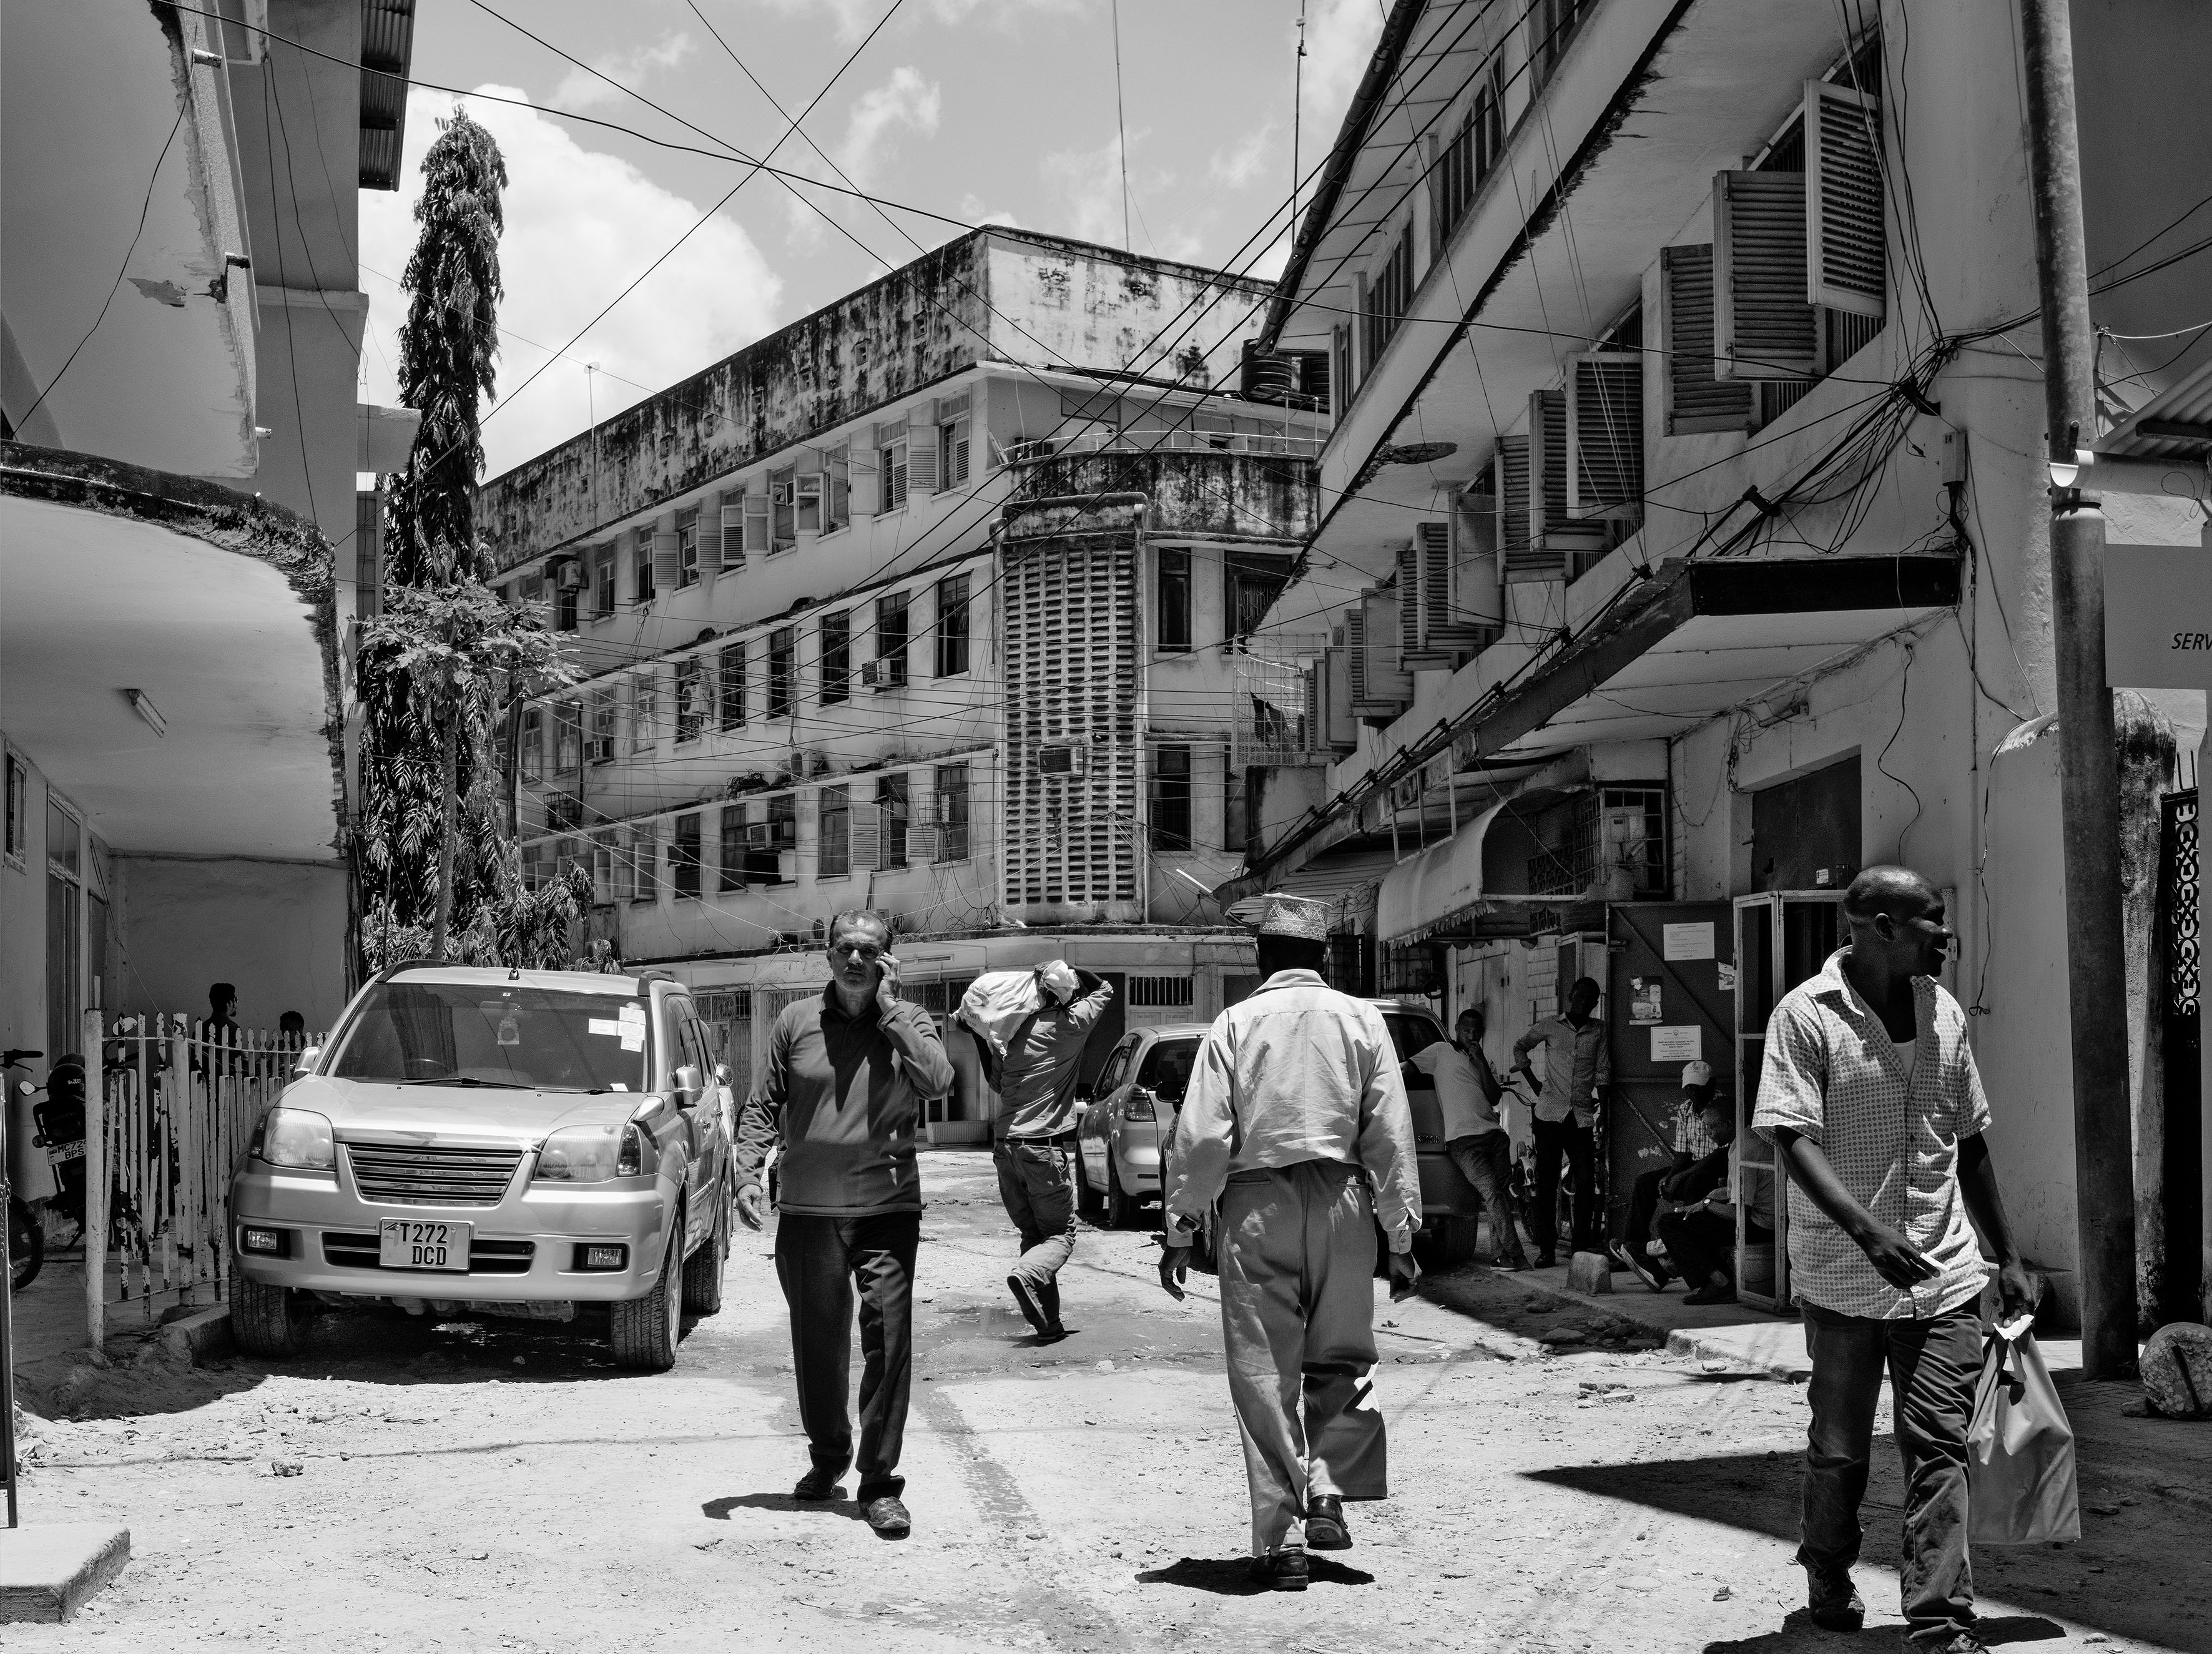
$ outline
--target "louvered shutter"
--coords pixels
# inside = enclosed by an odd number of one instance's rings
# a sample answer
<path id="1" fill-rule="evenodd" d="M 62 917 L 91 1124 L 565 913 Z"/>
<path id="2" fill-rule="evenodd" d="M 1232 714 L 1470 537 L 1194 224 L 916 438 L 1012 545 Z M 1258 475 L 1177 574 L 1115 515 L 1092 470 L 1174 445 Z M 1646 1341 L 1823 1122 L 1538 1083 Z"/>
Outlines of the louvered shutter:
<path id="1" fill-rule="evenodd" d="M 1565 392 L 1559 389 L 1532 392 L 1529 407 L 1531 490 L 1530 496 L 1530 532 L 1532 542 L 1548 550 L 1550 538 L 1565 520 L 1567 480 L 1565 443 L 1566 423 Z"/>
<path id="2" fill-rule="evenodd" d="M 728 570 L 742 569 L 745 558 L 745 522 L 746 505 L 742 498 L 735 502 L 725 502 L 720 508 L 720 560 L 722 569 Z"/>
<path id="3" fill-rule="evenodd" d="M 1673 435 L 1750 429 L 1753 409 L 1753 388 L 1742 380 L 1715 378 L 1713 252 L 1711 244 L 1663 248 L 1662 253 L 1662 325 L 1666 374 L 1666 430 Z"/>
<path id="4" fill-rule="evenodd" d="M 655 532 L 649 537 L 653 584 L 656 593 L 672 593 L 678 588 L 681 577 L 680 537 L 673 532 Z"/>
<path id="5" fill-rule="evenodd" d="M 1451 594 L 1451 624 L 1467 629 L 1475 640 L 1468 647 L 1483 648 L 1496 639 L 1502 623 L 1499 569 L 1496 541 L 1497 508 L 1493 494 L 1476 492 L 1463 496 L 1456 503 L 1450 524 Z M 1486 484 L 1494 489 L 1495 470 L 1486 473 Z"/>
<path id="6" fill-rule="evenodd" d="M 1723 172 L 1715 176 L 1714 300 L 1716 377 L 1748 380 L 1803 380 L 1815 375 L 1816 315 L 1808 300 L 1806 174 L 1790 172 Z"/>
<path id="7" fill-rule="evenodd" d="M 1571 361 L 1566 403 L 1568 513 L 1576 519 L 1622 515 L 1641 508 L 1644 476 L 1644 363 L 1641 353 L 1596 351 L 1577 354 Z"/>
<path id="8" fill-rule="evenodd" d="M 594 840 L 590 848 L 590 867 L 592 889 L 592 900 L 596 905 L 607 905 L 614 900 L 614 885 L 613 851 L 605 842 Z"/>
<path id="9" fill-rule="evenodd" d="M 879 514 L 883 508 L 880 502 L 878 456 L 873 448 L 865 447 L 856 439 L 849 456 L 849 495 L 851 513 L 855 520 Z"/>
<path id="10" fill-rule="evenodd" d="M 1346 617 L 1347 673 L 1352 700 L 1356 709 L 1368 700 L 1367 685 L 1366 613 L 1364 600 L 1350 607 Z"/>
<path id="11" fill-rule="evenodd" d="M 908 497 L 934 494 L 939 489 L 939 442 L 934 400 L 922 402 L 909 412 L 907 431 L 907 491 Z"/>
<path id="12" fill-rule="evenodd" d="M 1504 580 L 1536 577 L 1528 571 L 1543 561 L 1533 541 L 1530 508 L 1530 442 L 1526 435 L 1500 437 L 1496 462 L 1497 491 L 1496 540 L 1501 568 Z"/>
<path id="13" fill-rule="evenodd" d="M 1421 571 L 1423 648 L 1427 651 L 1454 655 L 1481 648 L 1487 636 L 1478 622 L 1455 603 L 1455 546 L 1452 524 L 1443 520 L 1416 524 L 1413 538 Z"/>
<path id="14" fill-rule="evenodd" d="M 1361 715 L 1395 717 L 1412 697 L 1413 684 L 1397 649 L 1399 601 L 1393 592 L 1370 593 L 1364 599 L 1364 696 L 1355 708 Z"/>
<path id="15" fill-rule="evenodd" d="M 1408 669 L 1424 652 L 1421 618 L 1421 585 L 1419 554 L 1416 543 L 1409 541 L 1397 549 L 1395 559 L 1397 615 L 1396 650 L 1399 665 Z"/>
<path id="16" fill-rule="evenodd" d="M 1326 655 L 1305 669 L 1304 675 L 1304 723 L 1300 747 L 1308 751 L 1319 750 L 1323 744 L 1323 715 L 1325 697 Z"/>
<path id="17" fill-rule="evenodd" d="M 849 866 L 854 872 L 878 869 L 884 865 L 882 812 L 877 803 L 855 800 L 848 805 Z"/>
<path id="18" fill-rule="evenodd" d="M 1857 316 L 1878 319 L 1885 315 L 1885 202 L 1880 145 L 1881 112 L 1878 100 L 1848 87 L 1808 82 L 1803 113 L 1808 186 L 1806 244 L 1808 300 Z"/>

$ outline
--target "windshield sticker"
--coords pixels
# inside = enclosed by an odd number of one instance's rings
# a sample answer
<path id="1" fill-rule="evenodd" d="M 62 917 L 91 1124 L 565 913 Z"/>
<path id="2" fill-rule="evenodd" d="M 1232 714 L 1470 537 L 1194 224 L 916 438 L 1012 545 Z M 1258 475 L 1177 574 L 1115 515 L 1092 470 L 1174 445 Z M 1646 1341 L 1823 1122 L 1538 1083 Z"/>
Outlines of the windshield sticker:
<path id="1" fill-rule="evenodd" d="M 622 1047 L 626 1051 L 642 1051 L 646 1039 L 646 1018 L 643 1007 L 635 1004 L 624 1004 L 618 1012 Z"/>
<path id="2" fill-rule="evenodd" d="M 623 1025 L 616 1019 L 592 1018 L 587 1020 L 587 1032 L 592 1036 L 617 1037 L 623 1033 Z"/>
<path id="3" fill-rule="evenodd" d="M 520 1047 L 522 1043 L 519 1020 L 510 1013 L 497 1024 L 497 1041 L 501 1047 Z"/>

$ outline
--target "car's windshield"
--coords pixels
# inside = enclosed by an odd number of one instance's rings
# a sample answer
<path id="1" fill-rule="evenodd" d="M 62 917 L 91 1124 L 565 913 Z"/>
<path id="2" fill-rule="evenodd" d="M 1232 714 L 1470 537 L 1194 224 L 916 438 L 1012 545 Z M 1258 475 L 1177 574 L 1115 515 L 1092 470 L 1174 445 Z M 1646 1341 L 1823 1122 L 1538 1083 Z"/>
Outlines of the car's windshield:
<path id="1" fill-rule="evenodd" d="M 1427 1017 L 1414 1013 L 1385 1011 L 1384 1020 L 1391 1035 L 1398 1060 L 1402 1063 L 1442 1038 L 1435 1023 Z"/>
<path id="2" fill-rule="evenodd" d="M 396 1083 L 504 1085 L 579 1091 L 646 1090 L 649 1073 L 648 1023 L 644 1002 L 601 994 L 563 992 L 512 983 L 490 985 L 398 981 L 372 987 L 343 1030 L 325 1073 L 335 1078 Z"/>

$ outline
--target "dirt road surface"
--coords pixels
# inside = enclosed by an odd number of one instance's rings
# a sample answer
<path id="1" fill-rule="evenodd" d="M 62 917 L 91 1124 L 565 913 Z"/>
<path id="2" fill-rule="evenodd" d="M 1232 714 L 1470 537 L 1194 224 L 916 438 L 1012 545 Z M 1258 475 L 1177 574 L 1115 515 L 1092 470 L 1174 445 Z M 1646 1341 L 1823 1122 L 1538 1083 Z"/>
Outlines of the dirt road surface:
<path id="1" fill-rule="evenodd" d="M 787 1495 L 806 1462 L 791 1390 L 787 1325 L 765 1237 L 739 1232 L 722 1314 L 691 1328 L 672 1373 L 643 1377 L 614 1369 L 587 1328 L 357 1314 L 319 1319 L 308 1356 L 182 1373 L 112 1373 L 83 1396 L 90 1417 L 33 1421 L 26 1503 L 29 1519 L 127 1523 L 134 1556 L 120 1581 L 68 1626 L 7 1627 L 9 1652 L 216 1647 L 399 1654 L 440 1651 L 1822 1651 L 1899 1645 L 1894 1572 L 1861 1567 L 1871 1623 L 1856 1638 L 1818 1633 L 1802 1620 L 1802 1573 L 1791 1564 L 1803 1390 L 1619 1343 L 1601 1316 L 1578 1319 L 1583 1342 L 1553 1351 L 1534 1341 L 1576 1316 L 1537 1312 L 1511 1278 L 1465 1271 L 1425 1300 L 1377 1307 L 1394 1498 L 1350 1508 L 1356 1548 L 1319 1562 L 1307 1594 L 1252 1595 L 1242 1573 L 1249 1519 L 1210 1279 L 1176 1305 L 1155 1284 L 1150 1234 L 1086 1230 L 1063 1283 L 1073 1338 L 1040 1347 L 1012 1308 L 1003 1284 L 1012 1247 L 983 1155 L 927 1154 L 913 1414 L 904 1462 L 916 1531 L 902 1544 L 877 1540 L 852 1504 L 797 1507 Z M 2202 1512 L 2152 1497 L 2092 1516 L 2081 1544 L 1977 1557 L 1989 1640 L 2051 1648 L 2212 1650 L 2212 1590 Z M 1893 1557 L 1900 1479 L 1885 1439 L 1869 1505 L 1870 1558 Z"/>

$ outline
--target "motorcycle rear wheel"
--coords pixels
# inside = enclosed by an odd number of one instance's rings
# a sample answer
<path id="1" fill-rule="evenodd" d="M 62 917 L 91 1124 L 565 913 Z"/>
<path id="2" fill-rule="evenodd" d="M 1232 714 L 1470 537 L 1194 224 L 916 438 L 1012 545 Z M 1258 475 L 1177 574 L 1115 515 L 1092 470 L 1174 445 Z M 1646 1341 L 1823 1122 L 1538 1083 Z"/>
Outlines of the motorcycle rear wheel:
<path id="1" fill-rule="evenodd" d="M 10 1195 L 8 1203 L 8 1253 L 11 1292 L 21 1292 L 35 1280 L 44 1264 L 45 1248 L 43 1225 L 19 1199 Z"/>

